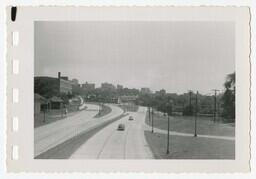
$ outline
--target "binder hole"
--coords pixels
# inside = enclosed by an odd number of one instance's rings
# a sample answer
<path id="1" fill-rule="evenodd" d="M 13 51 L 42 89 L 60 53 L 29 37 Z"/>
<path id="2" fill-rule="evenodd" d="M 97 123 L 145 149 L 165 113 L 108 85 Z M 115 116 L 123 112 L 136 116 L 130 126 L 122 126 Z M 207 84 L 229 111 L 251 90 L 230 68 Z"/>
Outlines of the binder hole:
<path id="1" fill-rule="evenodd" d="M 18 124 L 19 125 L 18 121 L 19 123 L 18 119 L 19 118 L 15 116 L 14 118 L 13 116 L 13 120 L 12 127 L 13 131 L 16 132 L 18 131 L 18 126 L 19 128 Z"/>
<path id="2" fill-rule="evenodd" d="M 13 74 L 18 74 L 19 72 L 19 60 L 13 60 Z"/>
<path id="3" fill-rule="evenodd" d="M 18 152 L 19 149 L 17 145 L 13 145 L 12 148 L 12 160 L 18 160 L 19 156 L 19 150 Z"/>
<path id="4" fill-rule="evenodd" d="M 15 88 L 13 90 L 13 103 L 18 103 L 19 101 L 19 89 Z"/>
<path id="5" fill-rule="evenodd" d="M 12 33 L 12 44 L 13 46 L 17 46 L 19 42 L 19 32 L 15 31 L 13 32 Z"/>

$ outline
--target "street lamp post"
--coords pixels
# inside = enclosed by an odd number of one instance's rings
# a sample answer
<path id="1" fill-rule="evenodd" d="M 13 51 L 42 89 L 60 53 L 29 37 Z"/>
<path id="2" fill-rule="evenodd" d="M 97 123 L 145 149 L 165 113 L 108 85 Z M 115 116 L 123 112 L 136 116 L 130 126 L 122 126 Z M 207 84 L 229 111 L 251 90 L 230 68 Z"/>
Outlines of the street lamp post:
<path id="1" fill-rule="evenodd" d="M 98 104 L 98 115 L 100 112 L 100 101 Z"/>
<path id="2" fill-rule="evenodd" d="M 169 154 L 170 153 L 169 149 L 170 141 L 170 115 L 172 115 L 172 103 L 173 103 L 171 99 L 167 104 L 167 111 L 168 121 L 167 136 L 167 152 L 165 153 Z"/>
<path id="3" fill-rule="evenodd" d="M 63 103 L 61 103 L 61 116 L 63 119 Z"/>
<path id="4" fill-rule="evenodd" d="M 152 121 L 151 120 L 152 124 L 152 134 L 154 131 L 154 125 L 153 121 L 154 123 L 153 116 L 153 107 L 152 109 L 151 113 L 152 111 L 151 115 Z"/>
<path id="5" fill-rule="evenodd" d="M 169 135 L 170 127 L 169 114 L 167 114 L 168 116 L 168 127 L 167 140 L 167 154 L 169 154 Z"/>
<path id="6" fill-rule="evenodd" d="M 214 124 L 216 122 L 217 112 L 217 92 L 220 90 L 214 89 L 213 88 L 214 94 L 214 115 L 213 113 L 214 117 L 213 121 L 214 119 Z"/>
<path id="7" fill-rule="evenodd" d="M 196 97 L 196 101 L 195 114 L 195 120 L 194 133 L 194 137 L 197 137 L 197 120 L 198 106 L 198 92 L 197 90 Z"/>
<path id="8" fill-rule="evenodd" d="M 46 121 L 46 115 L 45 117 L 46 110 L 45 109 L 43 110 L 44 116 L 43 122 L 45 123 Z"/>
<path id="9" fill-rule="evenodd" d="M 149 122 L 151 120 L 150 107 L 149 105 L 148 108 Z"/>

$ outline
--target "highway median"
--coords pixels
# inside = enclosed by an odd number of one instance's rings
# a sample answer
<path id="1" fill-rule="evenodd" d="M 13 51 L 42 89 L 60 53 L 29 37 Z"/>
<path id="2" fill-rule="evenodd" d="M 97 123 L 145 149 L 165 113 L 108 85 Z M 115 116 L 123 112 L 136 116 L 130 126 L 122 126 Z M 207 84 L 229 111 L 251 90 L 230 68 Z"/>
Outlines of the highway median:
<path id="1" fill-rule="evenodd" d="M 70 157 L 76 150 L 90 138 L 105 127 L 114 122 L 126 116 L 127 114 L 122 113 L 122 114 L 114 118 L 107 121 L 105 121 L 97 125 L 91 127 L 75 136 L 71 138 L 44 152 L 36 156 L 35 159 L 66 159 Z"/>

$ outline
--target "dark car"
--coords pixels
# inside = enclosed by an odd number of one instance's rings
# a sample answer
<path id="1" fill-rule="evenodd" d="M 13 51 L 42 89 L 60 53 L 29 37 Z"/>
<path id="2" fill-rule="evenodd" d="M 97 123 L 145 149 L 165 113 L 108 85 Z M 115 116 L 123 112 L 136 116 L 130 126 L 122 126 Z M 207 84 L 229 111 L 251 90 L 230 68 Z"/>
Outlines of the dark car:
<path id="1" fill-rule="evenodd" d="M 129 120 L 134 120 L 133 116 L 129 116 Z"/>
<path id="2" fill-rule="evenodd" d="M 119 124 L 117 130 L 124 131 L 125 129 L 125 125 L 123 124 Z"/>

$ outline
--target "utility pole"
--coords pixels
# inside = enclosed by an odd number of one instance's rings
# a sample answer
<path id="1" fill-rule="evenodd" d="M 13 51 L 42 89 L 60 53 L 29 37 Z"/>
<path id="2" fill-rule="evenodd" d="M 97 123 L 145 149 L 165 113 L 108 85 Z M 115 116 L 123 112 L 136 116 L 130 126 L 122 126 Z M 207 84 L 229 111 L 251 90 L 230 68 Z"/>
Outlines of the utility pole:
<path id="1" fill-rule="evenodd" d="M 101 110 L 101 103 L 99 101 L 98 108 L 98 113 L 100 116 Z"/>
<path id="2" fill-rule="evenodd" d="M 46 110 L 45 109 L 43 110 L 44 116 L 43 122 L 45 123 L 46 121 L 46 115 L 45 117 Z"/>
<path id="3" fill-rule="evenodd" d="M 220 90 L 214 89 L 213 88 L 214 94 L 214 122 L 216 122 L 217 110 L 217 92 Z"/>
<path id="4" fill-rule="evenodd" d="M 194 133 L 194 137 L 197 137 L 197 120 L 198 106 L 198 92 L 197 90 L 196 97 L 196 103 L 195 116 L 195 120 Z"/>
<path id="5" fill-rule="evenodd" d="M 150 122 L 151 118 L 150 107 L 149 105 L 148 110 L 149 120 Z"/>
<path id="6" fill-rule="evenodd" d="M 191 105 L 192 94 L 192 91 L 190 89 L 189 94 L 189 105 L 191 108 L 192 103 Z"/>
<path id="7" fill-rule="evenodd" d="M 60 107 L 61 109 L 61 118 L 63 118 L 63 105 L 62 102 L 60 106 L 62 107 Z"/>
<path id="8" fill-rule="evenodd" d="M 189 90 L 189 107 L 191 113 L 192 111 L 192 92 L 193 91 Z"/>
<path id="9" fill-rule="evenodd" d="M 172 115 L 172 106 L 173 108 L 172 103 L 173 105 L 172 101 L 170 101 L 167 106 L 167 110 L 168 122 L 167 137 L 167 152 L 165 153 L 169 154 L 170 153 L 169 148 L 170 143 L 169 145 L 170 141 L 169 143 L 170 138 L 169 140 L 170 136 L 170 115 Z"/>
<path id="10" fill-rule="evenodd" d="M 154 131 L 154 124 L 153 121 L 154 123 L 153 116 L 153 106 L 151 112 L 152 125 L 152 134 Z"/>
<path id="11" fill-rule="evenodd" d="M 167 152 L 165 153 L 169 154 L 169 135 L 170 127 L 169 114 L 167 114 L 168 116 L 168 127 L 167 140 Z"/>

